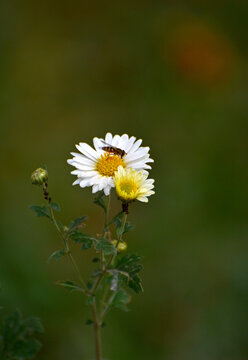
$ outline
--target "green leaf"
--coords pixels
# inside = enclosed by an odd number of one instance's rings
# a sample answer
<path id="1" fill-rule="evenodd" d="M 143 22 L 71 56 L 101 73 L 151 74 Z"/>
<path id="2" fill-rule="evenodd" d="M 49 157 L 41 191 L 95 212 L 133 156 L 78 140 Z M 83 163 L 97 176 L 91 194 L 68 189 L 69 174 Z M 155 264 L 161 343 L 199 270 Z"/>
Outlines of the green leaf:
<path id="1" fill-rule="evenodd" d="M 128 311 L 127 304 L 131 301 L 131 297 L 125 290 L 121 289 L 115 295 L 111 304 L 111 308 L 112 307 L 118 308 L 124 311 Z"/>
<path id="2" fill-rule="evenodd" d="M 129 278 L 125 277 L 126 276 L 121 276 L 122 281 L 125 283 L 133 290 L 137 293 L 139 293 L 143 291 L 141 280 L 138 274 L 143 268 L 142 264 L 138 263 L 141 259 L 140 255 L 134 254 L 127 254 L 120 258 L 119 258 L 116 265 L 116 269 L 117 269 L 124 272 L 128 274 Z"/>
<path id="3" fill-rule="evenodd" d="M 64 231 L 64 226 L 61 222 L 56 220 L 56 224 L 57 224 L 61 231 Z"/>
<path id="4" fill-rule="evenodd" d="M 44 331 L 43 325 L 41 323 L 39 318 L 37 317 L 29 317 L 25 319 L 24 318 L 23 323 L 26 329 L 30 334 L 30 332 L 37 333 L 43 333 Z"/>
<path id="5" fill-rule="evenodd" d="M 111 220 L 110 225 L 113 224 L 117 225 L 116 226 L 116 233 L 118 238 L 123 234 L 127 233 L 127 232 L 132 230 L 135 227 L 130 222 L 126 222 L 124 228 L 123 233 L 122 230 L 122 225 L 124 213 L 121 211 Z"/>
<path id="6" fill-rule="evenodd" d="M 83 288 L 79 285 L 71 281 L 59 281 L 61 282 L 57 282 L 56 285 L 60 286 L 65 288 L 71 292 L 73 291 L 77 291 L 84 292 Z"/>
<path id="7" fill-rule="evenodd" d="M 107 211 L 107 208 L 105 200 L 105 196 L 103 191 L 100 191 L 96 197 L 95 197 L 93 201 L 94 203 L 95 204 L 101 207 L 102 207 L 105 212 Z"/>
<path id="8" fill-rule="evenodd" d="M 51 208 L 56 211 L 60 211 L 60 207 L 58 203 L 54 202 L 50 203 Z"/>
<path id="9" fill-rule="evenodd" d="M 91 248 L 93 244 L 93 241 L 98 240 L 93 237 L 87 234 L 85 234 L 81 232 L 78 230 L 74 230 L 70 235 L 71 239 L 76 243 L 80 243 L 81 244 L 81 248 L 82 250 L 86 250 Z"/>
<path id="10" fill-rule="evenodd" d="M 101 250 L 103 251 L 105 255 L 117 254 L 117 250 L 115 246 L 108 240 L 104 238 L 100 238 L 102 239 L 96 239 L 96 244 L 95 246 L 96 250 Z"/>
<path id="11" fill-rule="evenodd" d="M 1 348 L 4 349 L 4 359 L 22 360 L 31 359 L 36 355 L 42 344 L 33 336 L 44 331 L 39 319 L 35 317 L 30 317 L 23 320 L 22 314 L 16 310 L 11 314 L 5 317 L 4 321 L 2 334 L 1 339 Z"/>
<path id="12" fill-rule="evenodd" d="M 87 220 L 88 216 L 86 215 L 84 216 L 82 216 L 75 219 L 71 221 L 68 227 L 68 232 L 73 232 L 71 231 L 75 230 Z"/>
<path id="13" fill-rule="evenodd" d="M 129 288 L 130 288 L 137 293 L 143 292 L 143 288 L 141 278 L 137 275 L 136 275 L 131 278 L 131 279 L 128 283 Z"/>
<path id="14" fill-rule="evenodd" d="M 13 347 L 9 353 L 10 358 L 12 359 L 21 360 L 32 359 L 38 351 L 39 351 L 41 347 L 41 343 L 36 339 L 32 338 L 26 340 L 21 340 L 16 342 Z"/>
<path id="15" fill-rule="evenodd" d="M 46 217 L 50 218 L 50 214 L 49 209 L 46 205 L 39 206 L 33 205 L 29 207 L 30 209 L 36 213 L 36 216 L 41 217 Z"/>
<path id="16" fill-rule="evenodd" d="M 86 305 L 92 305 L 94 300 L 94 297 L 92 296 L 87 296 L 86 300 L 85 301 Z"/>
<path id="17" fill-rule="evenodd" d="M 48 259 L 48 263 L 49 262 L 53 259 L 59 260 L 62 256 L 66 255 L 69 252 L 65 249 L 62 249 L 58 250 L 52 253 Z"/>
<path id="18" fill-rule="evenodd" d="M 85 325 L 91 325 L 95 323 L 91 320 L 91 319 L 87 319 L 85 323 Z"/>

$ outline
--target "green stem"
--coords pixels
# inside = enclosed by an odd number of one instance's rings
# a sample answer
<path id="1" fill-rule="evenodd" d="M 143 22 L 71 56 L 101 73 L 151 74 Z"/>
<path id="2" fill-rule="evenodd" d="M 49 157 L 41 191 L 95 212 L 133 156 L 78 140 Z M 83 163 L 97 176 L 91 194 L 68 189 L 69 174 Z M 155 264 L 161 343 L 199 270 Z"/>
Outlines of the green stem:
<path id="1" fill-rule="evenodd" d="M 114 291 L 113 293 L 109 298 L 108 302 L 107 302 L 105 307 L 101 312 L 101 322 L 103 321 L 104 317 L 109 309 L 110 305 L 111 305 L 114 298 L 116 294 Z"/>
<path id="2" fill-rule="evenodd" d="M 99 323 L 97 314 L 96 301 L 95 297 L 93 298 L 92 309 L 92 314 L 94 325 L 94 330 L 95 344 L 96 356 L 96 360 L 101 360 L 101 323 Z"/>
<path id="3" fill-rule="evenodd" d="M 110 257 L 108 262 L 105 268 L 101 273 L 97 279 L 93 288 L 91 291 L 91 295 L 94 296 L 96 295 L 96 292 L 101 282 L 107 271 L 111 265 L 113 260 L 115 256 L 115 254 L 112 254 Z M 120 235 L 117 242 L 116 247 L 117 249 L 118 245 L 122 239 L 122 237 L 126 222 L 127 218 L 127 215 L 128 214 L 124 213 L 121 230 Z"/>
<path id="4" fill-rule="evenodd" d="M 109 230 L 108 223 L 109 225 L 109 214 L 110 208 L 111 192 L 110 193 L 108 197 L 108 200 L 106 210 L 104 214 L 105 214 L 104 225 L 103 234 L 105 239 Z M 100 254 L 100 266 L 102 271 L 104 271 L 105 263 L 104 253 L 101 249 Z"/>
<path id="5" fill-rule="evenodd" d="M 48 201 L 48 206 L 50 214 L 51 219 L 63 241 L 65 248 L 66 251 L 71 263 L 75 273 L 76 273 L 79 279 L 85 294 L 89 295 L 89 293 L 86 285 L 81 274 L 76 262 L 71 252 L 69 247 L 68 242 L 67 236 L 63 234 L 63 233 L 59 227 L 55 218 L 53 210 L 49 202 Z"/>
<path id="6" fill-rule="evenodd" d="M 109 218 L 110 205 L 111 195 L 111 190 L 110 193 L 108 197 L 108 201 L 106 211 L 105 217 L 105 221 L 104 228 L 108 230 Z"/>

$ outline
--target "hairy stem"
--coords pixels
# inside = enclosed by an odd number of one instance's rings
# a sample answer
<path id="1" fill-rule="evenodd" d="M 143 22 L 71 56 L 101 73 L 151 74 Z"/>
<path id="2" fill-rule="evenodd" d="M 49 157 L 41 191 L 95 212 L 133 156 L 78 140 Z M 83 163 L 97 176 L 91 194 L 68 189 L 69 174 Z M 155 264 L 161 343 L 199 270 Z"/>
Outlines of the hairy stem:
<path id="1" fill-rule="evenodd" d="M 101 354 L 101 323 L 99 323 L 97 313 L 96 300 L 94 296 L 92 306 L 92 314 L 94 325 L 94 330 L 95 346 L 96 356 L 96 360 L 100 360 L 102 359 Z"/>
<path id="2" fill-rule="evenodd" d="M 92 291 L 91 290 L 91 294 L 93 297 L 92 310 L 92 314 L 94 326 L 95 347 L 96 351 L 96 360 L 101 360 L 101 326 L 102 322 L 101 319 L 98 319 L 97 310 L 96 299 L 95 294 L 98 287 L 101 281 L 99 276 L 96 282 Z M 104 238 L 106 237 L 109 230 L 108 226 L 109 222 L 109 218 L 110 204 L 111 197 L 109 193 L 108 200 L 106 210 L 104 213 L 105 217 L 104 218 L 104 228 L 103 230 Z M 100 267 L 103 275 L 106 272 L 105 263 L 104 253 L 101 249 L 100 254 Z M 100 303 L 100 309 L 99 311 L 101 314 L 102 310 L 102 303 Z"/>
<path id="3" fill-rule="evenodd" d="M 101 273 L 97 279 L 93 288 L 91 291 L 91 295 L 94 296 L 95 296 L 98 288 L 101 282 L 107 271 L 111 265 L 113 260 L 115 256 L 115 254 L 112 254 L 109 259 L 105 268 Z M 117 248 L 119 244 L 122 239 L 122 237 L 126 222 L 127 218 L 127 214 L 125 213 L 124 213 L 121 230 L 120 235 L 117 242 L 116 247 Z"/>
<path id="4" fill-rule="evenodd" d="M 109 231 L 109 226 L 108 228 L 109 220 L 110 203 L 111 197 L 111 191 L 108 197 L 108 200 L 106 210 L 104 213 L 104 227 L 103 231 L 104 237 L 103 235 L 104 239 L 107 235 Z M 100 254 L 100 267 L 102 271 L 104 271 L 105 265 L 105 260 L 104 253 L 101 249 Z"/>
<path id="5" fill-rule="evenodd" d="M 89 293 L 86 285 L 81 274 L 76 262 L 71 252 L 69 247 L 67 235 L 63 233 L 59 227 L 55 217 L 54 212 L 50 204 L 51 200 L 48 200 L 48 206 L 51 220 L 57 230 L 63 241 L 65 248 L 66 251 L 72 265 L 74 271 L 77 275 L 84 291 L 86 293 L 85 294 L 89 295 Z"/>

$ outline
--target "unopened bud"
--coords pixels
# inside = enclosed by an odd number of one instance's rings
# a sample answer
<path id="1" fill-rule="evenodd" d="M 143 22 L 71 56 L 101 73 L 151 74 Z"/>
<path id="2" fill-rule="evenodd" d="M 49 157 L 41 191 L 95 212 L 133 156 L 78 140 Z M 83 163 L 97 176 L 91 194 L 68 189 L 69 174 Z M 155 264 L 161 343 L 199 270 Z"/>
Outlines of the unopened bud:
<path id="1" fill-rule="evenodd" d="M 48 173 L 45 169 L 41 168 L 37 168 L 31 175 L 31 180 L 32 184 L 37 185 L 43 185 L 46 181 L 47 183 L 48 177 Z"/>
<path id="2" fill-rule="evenodd" d="M 122 241 L 121 243 L 120 241 L 117 247 L 118 250 L 121 251 L 125 251 L 127 248 L 127 243 Z M 116 246 L 118 242 L 117 240 L 113 240 L 112 242 L 114 246 Z"/>
<path id="3" fill-rule="evenodd" d="M 63 226 L 63 230 L 65 234 L 66 233 L 69 231 L 69 228 L 66 226 Z"/>

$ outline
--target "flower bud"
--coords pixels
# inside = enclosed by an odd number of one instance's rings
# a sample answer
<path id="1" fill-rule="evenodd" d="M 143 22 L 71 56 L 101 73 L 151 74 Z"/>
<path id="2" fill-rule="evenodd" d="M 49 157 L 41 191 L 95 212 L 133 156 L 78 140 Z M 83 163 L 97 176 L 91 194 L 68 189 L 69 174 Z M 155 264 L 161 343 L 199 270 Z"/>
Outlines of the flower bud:
<path id="1" fill-rule="evenodd" d="M 125 251 L 127 248 L 127 243 L 122 241 L 118 243 L 117 249 L 120 251 Z M 116 246 L 118 242 L 117 240 L 113 240 L 112 242 L 114 246 Z"/>
<path id="2" fill-rule="evenodd" d="M 47 183 L 48 177 L 48 173 L 45 169 L 41 168 L 37 168 L 31 175 L 31 180 L 32 184 L 37 185 L 43 185 L 46 181 Z"/>

